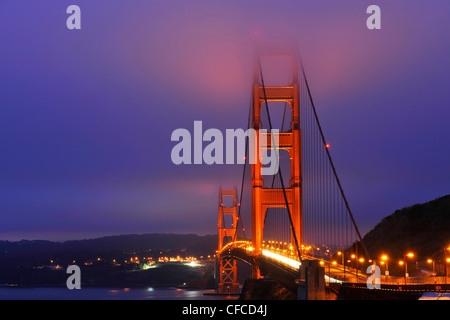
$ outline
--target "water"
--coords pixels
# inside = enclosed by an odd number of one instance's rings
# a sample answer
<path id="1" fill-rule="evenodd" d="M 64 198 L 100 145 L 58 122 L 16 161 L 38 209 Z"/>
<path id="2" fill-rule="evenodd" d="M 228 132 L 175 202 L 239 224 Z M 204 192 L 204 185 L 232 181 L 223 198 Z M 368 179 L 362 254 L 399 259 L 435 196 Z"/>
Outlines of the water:
<path id="1" fill-rule="evenodd" d="M 450 293 L 446 292 L 426 292 L 418 299 L 421 300 L 450 300 Z"/>
<path id="2" fill-rule="evenodd" d="M 134 288 L 82 288 L 79 290 L 70 290 L 66 288 L 56 287 L 58 288 L 51 287 L 47 288 L 35 287 L 0 287 L 0 300 L 213 300 L 236 299 L 236 297 L 232 297 L 211 295 L 203 295 L 204 290 L 193 290 L 174 288 L 156 288 L 152 287 Z"/>

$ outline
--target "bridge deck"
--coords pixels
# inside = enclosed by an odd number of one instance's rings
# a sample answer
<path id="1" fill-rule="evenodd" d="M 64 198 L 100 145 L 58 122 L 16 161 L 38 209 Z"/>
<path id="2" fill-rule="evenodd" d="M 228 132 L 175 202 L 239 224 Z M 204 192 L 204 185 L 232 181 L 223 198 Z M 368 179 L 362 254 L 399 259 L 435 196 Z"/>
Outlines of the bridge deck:
<path id="1" fill-rule="evenodd" d="M 222 257 L 233 257 L 249 263 L 258 265 L 262 272 L 280 283 L 293 293 L 297 294 L 297 289 L 304 279 L 300 279 L 300 275 L 299 268 L 301 264 L 296 257 L 290 257 L 284 256 L 278 252 L 274 251 L 263 250 L 263 254 L 255 255 L 248 241 L 238 241 L 235 246 L 231 245 L 219 255 Z M 324 261 L 325 276 L 327 286 L 332 290 L 336 290 L 341 286 L 350 289 L 365 289 L 370 290 L 367 286 L 366 281 L 369 276 L 350 268 L 346 267 L 344 272 L 343 266 L 337 265 L 333 265 L 327 261 Z M 450 292 L 450 284 L 395 284 L 382 282 L 378 290 L 396 292 Z M 303 259 L 320 259 L 310 256 L 304 256 Z"/>

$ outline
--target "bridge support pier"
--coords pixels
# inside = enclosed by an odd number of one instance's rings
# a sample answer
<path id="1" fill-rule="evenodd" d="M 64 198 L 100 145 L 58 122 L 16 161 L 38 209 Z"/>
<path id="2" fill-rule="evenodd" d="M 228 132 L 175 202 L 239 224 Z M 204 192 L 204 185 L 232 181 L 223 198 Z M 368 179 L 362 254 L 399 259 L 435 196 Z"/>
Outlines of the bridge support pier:
<path id="1" fill-rule="evenodd" d="M 299 271 L 301 280 L 298 285 L 298 289 L 297 300 L 325 300 L 325 273 L 324 268 L 320 265 L 318 260 L 302 260 L 302 264 Z"/>

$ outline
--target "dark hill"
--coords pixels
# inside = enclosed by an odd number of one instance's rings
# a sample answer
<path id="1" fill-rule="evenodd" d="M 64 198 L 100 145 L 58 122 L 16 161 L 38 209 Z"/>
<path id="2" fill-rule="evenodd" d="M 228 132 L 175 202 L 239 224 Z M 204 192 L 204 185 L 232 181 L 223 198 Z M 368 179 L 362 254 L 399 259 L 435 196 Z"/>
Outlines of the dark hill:
<path id="1" fill-rule="evenodd" d="M 200 258 L 214 255 L 217 244 L 217 235 L 209 235 L 201 236 L 193 234 L 135 234 L 104 237 L 92 239 L 57 242 L 38 240 L 0 241 L 0 284 L 11 284 L 41 286 L 64 286 L 67 278 L 65 268 L 75 260 L 77 265 L 83 268 L 83 285 L 100 286 L 119 286 L 152 285 L 205 287 L 213 284 L 213 264 L 207 262 L 199 268 L 192 268 L 183 264 L 163 264 L 154 268 L 144 269 L 145 259 L 150 258 L 157 261 L 160 256 L 177 257 L 193 256 Z M 130 257 L 139 257 L 140 262 L 129 263 Z"/>
<path id="2" fill-rule="evenodd" d="M 48 260 L 57 257 L 73 256 L 74 254 L 86 258 L 92 255 L 110 252 L 139 252 L 148 250 L 169 252 L 172 251 L 179 251 L 189 255 L 196 256 L 214 254 L 217 244 L 217 235 L 211 235 L 200 236 L 195 234 L 158 234 L 137 234 L 110 236 L 91 239 L 56 242 L 40 240 L 0 241 L 0 265 L 7 261 L 16 263 L 18 261 L 26 263 L 35 263 Z"/>
<path id="3" fill-rule="evenodd" d="M 194 254 L 200 254 L 200 251 L 209 252 L 214 252 L 217 240 L 217 236 L 208 235 L 204 236 L 200 236 L 195 234 L 163 234 L 156 233 L 152 234 L 137 234 L 110 236 L 92 239 L 67 241 L 63 243 L 64 247 L 71 250 L 90 251 L 108 251 L 112 250 L 123 251 L 143 251 L 149 248 L 156 250 L 185 249 Z"/>
<path id="4" fill-rule="evenodd" d="M 416 253 L 419 260 L 424 260 L 428 257 L 440 258 L 443 254 L 443 250 L 450 245 L 450 194 L 422 204 L 418 204 L 398 210 L 386 217 L 369 232 L 364 236 L 363 240 L 371 256 L 376 259 L 383 253 L 387 254 L 391 257 L 400 259 L 406 251 L 410 250 Z"/>

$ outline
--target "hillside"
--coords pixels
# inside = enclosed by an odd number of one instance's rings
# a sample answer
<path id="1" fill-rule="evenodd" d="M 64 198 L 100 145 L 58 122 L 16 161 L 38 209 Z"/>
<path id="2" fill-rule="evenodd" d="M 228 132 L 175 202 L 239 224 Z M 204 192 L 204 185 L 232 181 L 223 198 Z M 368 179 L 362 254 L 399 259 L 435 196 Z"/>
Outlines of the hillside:
<path id="1" fill-rule="evenodd" d="M 214 255 L 217 243 L 217 235 L 200 236 L 193 234 L 147 234 L 135 235 L 131 234 L 73 241 L 59 242 L 46 241 L 42 240 L 0 241 L 0 284 L 7 284 L 41 286 L 64 286 L 67 278 L 66 266 L 75 263 L 82 268 L 82 285 L 99 286 L 130 286 L 147 285 L 170 286 L 209 287 L 214 283 L 213 279 L 214 263 L 206 261 L 194 268 L 184 263 L 159 263 L 149 269 L 148 261 L 156 262 L 161 257 L 193 257 L 200 258 Z"/>
<path id="2" fill-rule="evenodd" d="M 371 256 L 377 258 L 383 253 L 387 254 L 391 257 L 396 258 L 401 258 L 404 253 L 410 250 L 416 253 L 419 260 L 424 260 L 429 257 L 440 259 L 443 254 L 443 249 L 450 245 L 450 194 L 422 204 L 418 204 L 398 210 L 386 217 L 369 232 L 364 236 L 363 240 Z"/>
<path id="3" fill-rule="evenodd" d="M 0 241 L 0 257 L 1 267 L 9 263 L 27 265 L 40 264 L 50 259 L 61 258 L 72 258 L 77 257 L 88 258 L 93 256 L 116 252 L 124 253 L 141 252 L 146 252 L 150 249 L 157 254 L 161 251 L 167 254 L 177 252 L 186 255 L 197 256 L 214 254 L 217 243 L 217 235 L 209 235 L 201 236 L 193 234 L 135 234 L 111 236 L 91 239 L 57 242 L 40 240 Z"/>

